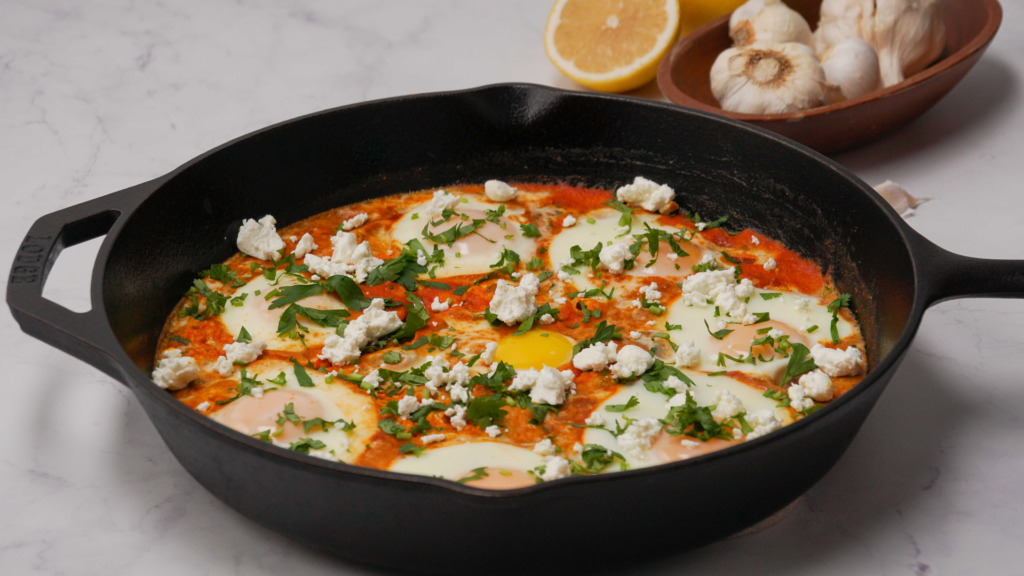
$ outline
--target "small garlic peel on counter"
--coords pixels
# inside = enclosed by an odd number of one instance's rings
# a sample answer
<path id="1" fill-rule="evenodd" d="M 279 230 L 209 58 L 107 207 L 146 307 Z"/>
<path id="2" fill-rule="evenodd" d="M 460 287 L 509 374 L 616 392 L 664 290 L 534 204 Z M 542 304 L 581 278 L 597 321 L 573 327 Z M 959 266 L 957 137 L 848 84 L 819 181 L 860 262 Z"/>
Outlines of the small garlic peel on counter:
<path id="1" fill-rule="evenodd" d="M 945 45 L 945 27 L 941 18 L 939 0 L 824 0 L 821 7 L 821 20 L 814 34 L 814 48 L 822 54 L 845 40 L 852 38 L 861 38 L 873 47 L 877 53 L 883 87 L 892 86 L 923 70 L 940 57 Z"/>
<path id="2" fill-rule="evenodd" d="M 803 17 L 779 0 L 750 0 L 733 12 L 730 21 L 730 35 L 737 47 L 749 46 L 755 43 L 785 43 L 794 42 L 811 46 L 813 39 L 811 28 Z"/>
<path id="3" fill-rule="evenodd" d="M 813 50 L 808 46 L 796 43 L 772 44 L 756 44 L 746 47 L 728 49 L 721 53 L 711 69 L 711 90 L 725 111 L 751 114 L 775 114 L 792 112 L 820 106 L 826 96 L 826 83 L 825 74 Z"/>
<path id="4" fill-rule="evenodd" d="M 908 217 L 914 214 L 915 208 L 921 204 L 931 199 L 927 198 L 916 198 L 908 193 L 903 187 L 896 183 L 887 179 L 887 181 L 873 188 L 903 217 Z"/>

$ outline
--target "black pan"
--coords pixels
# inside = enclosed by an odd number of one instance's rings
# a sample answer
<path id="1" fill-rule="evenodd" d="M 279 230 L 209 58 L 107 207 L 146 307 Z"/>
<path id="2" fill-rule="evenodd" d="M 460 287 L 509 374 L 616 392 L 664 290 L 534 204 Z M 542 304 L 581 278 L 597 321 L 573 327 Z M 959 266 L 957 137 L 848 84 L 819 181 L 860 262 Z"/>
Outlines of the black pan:
<path id="1" fill-rule="evenodd" d="M 295 540 L 356 561 L 406 570 L 453 572 L 531 571 L 613 564 L 695 548 L 751 526 L 791 503 L 822 477 L 844 453 L 901 361 L 928 306 L 941 300 L 967 296 L 1024 297 L 1024 262 L 982 260 L 953 255 L 918 235 L 868 186 L 832 161 L 786 139 L 735 121 L 671 105 L 525 85 L 500 85 L 465 91 L 396 98 L 321 112 L 261 130 L 216 149 L 155 180 L 42 217 L 32 227 L 19 250 L 9 278 L 7 302 L 24 331 L 91 364 L 131 388 L 178 461 L 209 491 L 248 518 Z M 858 387 L 811 416 L 766 437 L 702 457 L 646 469 L 556 481 L 510 491 L 488 491 L 428 477 L 399 474 L 329 462 L 277 448 L 224 427 L 181 404 L 149 380 L 156 342 L 165 318 L 200 270 L 233 254 L 240 220 L 272 213 L 282 226 L 339 205 L 394 193 L 495 178 L 514 182 L 561 181 L 611 189 L 639 175 L 674 186 L 680 205 L 710 217 L 729 214 L 731 228 L 750 227 L 782 241 L 832 272 L 842 290 L 852 293 L 866 339 L 871 372 Z M 76 314 L 41 297 L 43 282 L 62 248 L 106 234 L 92 277 L 92 311 Z"/>

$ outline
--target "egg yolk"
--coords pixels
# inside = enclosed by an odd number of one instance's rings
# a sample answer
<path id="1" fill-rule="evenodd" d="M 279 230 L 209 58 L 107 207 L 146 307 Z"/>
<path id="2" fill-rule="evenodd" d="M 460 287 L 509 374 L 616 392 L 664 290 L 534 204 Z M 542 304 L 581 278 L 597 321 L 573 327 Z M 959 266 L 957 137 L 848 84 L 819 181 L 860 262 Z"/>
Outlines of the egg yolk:
<path id="1" fill-rule="evenodd" d="M 221 417 L 224 424 L 238 431 L 250 435 L 269 429 L 278 430 L 277 420 L 288 404 L 292 405 L 294 413 L 302 419 L 307 420 L 323 417 L 325 412 L 319 401 L 301 392 L 286 390 L 274 390 L 266 393 L 260 398 L 246 396 L 230 404 L 223 412 Z M 282 442 L 291 442 L 304 435 L 302 427 L 286 420 L 281 428 L 281 433 L 274 438 Z"/>
<path id="2" fill-rule="evenodd" d="M 718 351 L 731 355 L 735 355 L 739 353 L 750 353 L 757 357 L 762 357 L 769 361 L 775 358 L 775 350 L 766 344 L 752 346 L 753 341 L 763 338 L 772 329 L 778 330 L 789 337 L 789 343 L 798 343 L 808 346 L 808 341 L 799 331 L 785 323 L 772 320 L 766 322 L 735 328 L 731 333 L 718 342 Z M 729 328 L 733 328 L 732 324 Z"/>
<path id="3" fill-rule="evenodd" d="M 648 266 L 651 258 L 648 250 L 643 250 L 636 256 L 634 268 L 630 271 L 630 275 L 652 275 L 665 277 L 684 276 L 692 273 L 691 267 L 700 263 L 703 252 L 697 245 L 683 241 L 677 242 L 682 250 L 689 255 L 683 257 L 676 255 L 667 242 L 660 242 L 658 256 L 653 266 Z"/>
<path id="4" fill-rule="evenodd" d="M 527 369 L 531 368 L 539 370 L 545 366 L 558 367 L 568 363 L 572 357 L 573 342 L 562 334 L 541 330 L 534 330 L 522 335 L 514 336 L 509 336 L 499 341 L 495 356 L 496 360 L 507 363 L 518 369 Z"/>

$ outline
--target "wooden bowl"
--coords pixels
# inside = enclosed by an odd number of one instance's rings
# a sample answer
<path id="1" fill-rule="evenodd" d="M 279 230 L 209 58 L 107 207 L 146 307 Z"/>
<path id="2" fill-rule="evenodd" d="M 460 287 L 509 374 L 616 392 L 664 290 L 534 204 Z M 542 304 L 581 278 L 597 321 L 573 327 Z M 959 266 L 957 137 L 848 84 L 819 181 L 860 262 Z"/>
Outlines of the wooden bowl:
<path id="1" fill-rule="evenodd" d="M 1002 9 L 997 0 L 942 0 L 941 11 L 946 27 L 946 47 L 942 57 L 927 69 L 894 86 L 873 92 L 859 98 L 827 106 L 787 114 L 759 115 L 732 113 L 721 109 L 710 88 L 710 70 L 718 55 L 732 45 L 728 29 L 729 15 L 721 18 L 680 39 L 660 65 L 657 81 L 662 93 L 674 103 L 745 121 L 785 136 L 823 153 L 830 154 L 852 149 L 874 141 L 908 123 L 931 108 L 959 83 L 981 57 L 998 30 L 1002 20 Z M 803 15 L 813 27 L 819 20 L 820 0 L 786 0 L 787 4 Z"/>

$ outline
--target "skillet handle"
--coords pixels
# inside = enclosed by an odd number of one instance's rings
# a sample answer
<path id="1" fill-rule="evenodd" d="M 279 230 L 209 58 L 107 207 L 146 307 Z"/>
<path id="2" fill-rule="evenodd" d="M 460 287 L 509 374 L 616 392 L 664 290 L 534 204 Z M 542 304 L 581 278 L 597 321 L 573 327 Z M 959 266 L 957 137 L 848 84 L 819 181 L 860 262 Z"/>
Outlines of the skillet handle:
<path id="1" fill-rule="evenodd" d="M 918 291 L 924 296 L 926 306 L 930 306 L 946 300 L 962 298 L 1024 298 L 1024 260 L 999 260 L 976 258 L 958 255 L 941 248 L 906 225 L 907 235 L 919 266 L 917 272 L 921 283 Z"/>
<path id="2" fill-rule="evenodd" d="M 105 235 L 144 198 L 159 185 L 155 180 L 43 216 L 34 223 L 17 251 L 8 279 L 7 302 L 12 314 L 24 332 L 65 352 L 93 366 L 123 382 L 125 377 L 111 353 L 120 346 L 109 329 L 102 306 L 99 279 L 94 270 L 91 288 L 91 310 L 79 314 L 43 297 L 43 289 L 50 270 L 63 249 Z"/>

